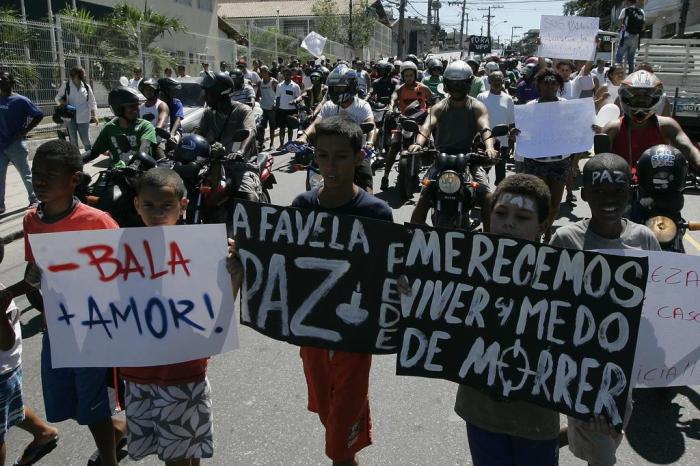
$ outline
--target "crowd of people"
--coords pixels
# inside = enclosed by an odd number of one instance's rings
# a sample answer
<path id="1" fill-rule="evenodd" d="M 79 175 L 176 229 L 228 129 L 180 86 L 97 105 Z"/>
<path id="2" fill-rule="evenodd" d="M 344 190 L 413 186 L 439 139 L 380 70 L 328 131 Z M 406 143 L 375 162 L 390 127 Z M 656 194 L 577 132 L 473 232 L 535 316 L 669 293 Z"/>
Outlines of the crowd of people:
<path id="1" fill-rule="evenodd" d="M 416 152 L 433 143 L 442 152 L 468 152 L 477 133 L 485 137 L 483 152 L 494 161 L 496 182 L 492 189 L 486 168 L 470 167 L 474 181 L 485 188 L 479 202 L 486 232 L 573 249 L 661 249 L 651 230 L 626 218 L 636 180 L 635 163 L 644 151 L 657 144 L 669 144 L 682 153 L 692 168 L 700 173 L 700 153 L 667 112 L 667 103 L 662 84 L 646 63 L 627 74 L 621 65 L 527 57 L 486 57 L 451 61 L 410 56 L 373 62 L 277 62 L 270 65 L 239 59 L 232 70 L 225 61 L 213 72 L 205 62 L 199 77 L 207 105 L 196 132 L 210 143 L 218 142 L 230 150 L 236 129 L 251 130 L 239 149 L 252 158 L 268 139 L 272 148 L 278 128 L 280 151 L 289 140 L 315 144 L 315 157 L 324 185 L 299 194 L 291 206 L 393 221 L 392 208 L 374 195 L 373 173 L 362 153 L 363 146 L 378 144 L 378 128 L 364 135 L 359 124 L 375 122 L 369 101 L 385 101 L 391 115 L 420 109 L 426 112 L 417 138 L 406 150 Z M 83 163 L 101 155 L 110 155 L 114 166 L 122 162 L 116 136 L 126 134 L 133 149 L 151 153 L 182 142 L 182 105 L 175 96 L 179 78 L 187 77 L 182 66 L 175 75 L 167 68 L 163 77 L 145 78 L 135 69 L 133 79 L 109 92 L 109 104 L 115 116 L 91 145 L 86 127 L 95 120 L 95 98 L 82 69 L 75 67 L 55 98 L 58 105 L 72 105 L 76 110 L 68 125 L 70 141 L 53 140 L 38 147 L 30 170 L 24 136 L 41 121 L 42 113 L 27 98 L 13 92 L 14 79 L 9 72 L 0 72 L 0 138 L 2 195 L 7 164 L 11 161 L 23 175 L 31 207 L 24 220 L 26 271 L 24 280 L 0 290 L 0 305 L 8 317 L 0 320 L 0 464 L 5 464 L 5 432 L 15 425 L 34 435 L 16 465 L 33 464 L 56 447 L 60 433 L 23 403 L 19 315 L 13 299 L 36 291 L 39 271 L 27 236 L 38 233 L 119 228 L 109 214 L 81 203 L 74 194 L 82 179 Z M 117 465 L 116 450 L 126 443 L 130 456 L 137 460 L 153 454 L 169 465 L 194 465 L 213 456 L 213 413 L 206 358 L 163 366 L 120 369 L 118 381 L 108 368 L 53 368 L 50 353 L 60 350 L 43 334 L 41 368 L 44 406 L 48 423 L 73 419 L 89 428 L 98 449 L 94 460 L 109 466 Z M 495 397 L 465 385 L 458 387 L 454 409 L 465 422 L 472 461 L 477 465 L 557 465 L 560 446 L 567 443 L 575 456 L 592 465 L 612 465 L 623 435 L 600 416 L 587 422 L 571 418 L 562 429 L 557 412 L 525 402 Z M 358 465 L 357 452 L 372 443 L 369 392 L 371 355 L 302 347 L 301 356 L 308 389 L 308 408 L 317 413 L 325 429 L 325 454 L 337 465 Z M 518 157 L 514 106 L 530 105 L 591 97 L 597 109 L 607 104 L 619 105 L 623 117 L 593 131 L 609 134 L 612 152 L 593 156 L 583 165 L 581 198 L 590 208 L 591 218 L 552 230 L 562 200 L 576 202 L 572 193 L 582 154 L 555 154 L 537 159 Z M 186 212 L 188 200 L 182 178 L 169 168 L 152 168 L 137 180 L 134 205 L 145 226 L 176 225 Z M 124 386 L 126 421 L 113 415 L 107 395 L 108 379 Z M 243 272 L 234 240 L 229 240 L 228 266 L 235 295 L 240 288 Z M 289 122 L 304 104 L 312 116 L 311 123 L 298 134 Z M 399 148 L 389 147 L 379 189 L 390 190 L 388 177 Z M 410 220 L 424 224 L 432 201 L 422 194 Z M 495 125 L 509 125 L 510 133 L 495 140 L 487 137 Z M 196 421 L 176 404 L 184 397 L 199 414 Z M 516 174 L 507 174 L 506 162 L 514 154 Z M 252 109 L 258 104 L 263 111 L 257 122 Z M 79 135 L 86 150 L 84 157 L 77 148 Z"/>

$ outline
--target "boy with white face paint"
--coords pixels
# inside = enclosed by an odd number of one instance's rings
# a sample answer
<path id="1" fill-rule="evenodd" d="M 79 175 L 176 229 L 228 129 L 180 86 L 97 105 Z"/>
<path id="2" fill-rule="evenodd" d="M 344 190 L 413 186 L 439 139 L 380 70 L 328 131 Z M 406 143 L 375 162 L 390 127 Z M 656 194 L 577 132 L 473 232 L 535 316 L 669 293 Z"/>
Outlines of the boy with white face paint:
<path id="1" fill-rule="evenodd" d="M 567 225 L 558 229 L 551 240 L 551 245 L 564 248 L 584 250 L 603 249 L 635 249 L 661 251 L 660 245 L 653 234 L 646 226 L 634 223 L 622 217 L 630 201 L 632 173 L 628 164 L 621 156 L 609 153 L 594 155 L 583 168 L 582 200 L 588 202 L 591 212 L 591 218 Z M 570 450 L 577 457 L 586 461 L 592 466 L 608 466 L 616 463 L 615 453 L 623 437 L 601 418 L 588 422 L 568 417 L 567 435 Z M 624 420 L 625 427 L 632 411 L 631 397 L 629 395 Z"/>
<path id="2" fill-rule="evenodd" d="M 559 413 L 524 401 L 517 401 L 491 395 L 465 385 L 459 385 L 454 411 L 466 422 L 467 434 L 474 466 L 510 465 L 554 466 L 558 464 Z M 504 179 L 498 186 L 494 194 L 490 219 L 490 233 L 508 237 L 538 242 L 548 225 L 550 202 L 549 188 L 542 180 L 532 175 L 516 174 Z"/>

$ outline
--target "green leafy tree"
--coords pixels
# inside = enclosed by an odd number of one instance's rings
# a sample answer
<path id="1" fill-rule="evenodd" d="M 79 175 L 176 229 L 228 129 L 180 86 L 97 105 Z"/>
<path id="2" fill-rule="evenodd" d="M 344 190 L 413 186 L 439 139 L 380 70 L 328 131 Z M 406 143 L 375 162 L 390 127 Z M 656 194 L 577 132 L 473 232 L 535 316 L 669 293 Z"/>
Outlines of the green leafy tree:
<path id="1" fill-rule="evenodd" d="M 340 43 L 348 43 L 350 22 L 347 15 L 340 15 L 337 5 L 335 0 L 317 0 L 313 5 L 312 10 L 315 16 L 317 16 L 316 22 L 317 32 L 327 38 Z M 355 47 L 360 47 L 367 46 L 370 42 L 373 33 L 376 20 L 376 13 L 370 8 L 367 0 L 357 0 L 353 3 L 352 24 L 352 37 L 353 43 L 348 45 Z"/>
<path id="2" fill-rule="evenodd" d="M 613 7 L 620 4 L 623 0 L 570 0 L 564 4 L 564 15 L 570 15 L 596 17 L 600 18 L 600 23 L 601 29 L 611 28 L 610 19 L 610 12 Z"/>
<path id="3" fill-rule="evenodd" d="M 39 73 L 37 67 L 32 64 L 27 55 L 30 45 L 37 39 L 21 21 L 21 17 L 18 11 L 10 7 L 0 7 L 0 65 L 1 69 L 8 69 L 15 77 L 19 85 L 22 89 L 35 88 L 39 80 Z"/>

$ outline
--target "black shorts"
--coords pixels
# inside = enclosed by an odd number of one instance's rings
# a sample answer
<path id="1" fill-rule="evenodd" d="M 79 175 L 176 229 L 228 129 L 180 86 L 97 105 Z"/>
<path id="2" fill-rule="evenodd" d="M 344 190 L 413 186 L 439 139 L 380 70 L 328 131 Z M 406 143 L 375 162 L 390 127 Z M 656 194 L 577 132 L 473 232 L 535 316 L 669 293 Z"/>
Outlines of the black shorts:
<path id="1" fill-rule="evenodd" d="M 275 112 L 275 116 L 276 128 L 289 128 L 287 120 L 287 116 L 293 116 L 297 114 L 297 109 L 281 109 L 277 108 Z"/>
<path id="2" fill-rule="evenodd" d="M 365 190 L 369 189 L 373 189 L 373 177 L 372 173 L 371 164 L 369 160 L 365 158 L 355 169 L 355 183 L 361 188 Z"/>

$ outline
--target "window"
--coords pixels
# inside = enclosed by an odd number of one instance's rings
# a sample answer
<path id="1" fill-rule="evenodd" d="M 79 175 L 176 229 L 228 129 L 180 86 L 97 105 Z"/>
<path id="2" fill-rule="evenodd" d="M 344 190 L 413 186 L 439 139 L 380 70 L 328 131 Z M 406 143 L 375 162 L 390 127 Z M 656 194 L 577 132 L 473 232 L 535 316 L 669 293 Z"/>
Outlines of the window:
<path id="1" fill-rule="evenodd" d="M 210 11 L 213 11 L 213 0 L 198 0 L 199 9 Z"/>
<path id="2" fill-rule="evenodd" d="M 181 4 L 189 6 L 192 6 L 192 0 L 175 0 L 175 3 Z"/>

